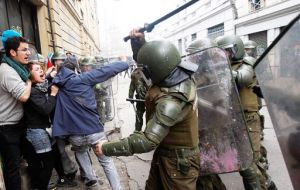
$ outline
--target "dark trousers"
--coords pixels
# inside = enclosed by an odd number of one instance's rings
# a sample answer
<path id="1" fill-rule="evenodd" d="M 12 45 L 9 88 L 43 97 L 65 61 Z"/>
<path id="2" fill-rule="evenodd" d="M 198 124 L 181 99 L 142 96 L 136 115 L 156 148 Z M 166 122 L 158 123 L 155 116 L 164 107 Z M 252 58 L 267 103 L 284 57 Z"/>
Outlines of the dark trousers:
<path id="1" fill-rule="evenodd" d="M 27 146 L 26 150 L 27 154 L 26 155 L 26 159 L 28 163 L 28 170 L 31 180 L 31 184 L 32 188 L 35 188 L 41 190 L 47 190 L 48 188 L 48 184 L 50 180 L 54 166 L 55 162 L 54 156 L 52 151 L 44 153 L 39 153 L 37 154 L 34 149 L 30 142 L 27 142 Z"/>
<path id="2" fill-rule="evenodd" d="M 2 159 L 4 166 L 3 170 L 5 185 L 7 190 L 21 190 L 21 180 L 19 171 L 20 167 L 21 145 L 21 140 L 23 136 L 23 127 L 19 124 L 15 124 L 17 125 L 10 125 L 0 126 L 0 151 L 2 158 Z"/>
<path id="3" fill-rule="evenodd" d="M 52 151 L 54 159 L 54 168 L 56 171 L 59 177 L 59 178 L 63 178 L 65 175 L 63 166 L 62 161 L 61 155 L 58 148 L 57 143 L 56 142 L 53 146 L 52 144 Z"/>

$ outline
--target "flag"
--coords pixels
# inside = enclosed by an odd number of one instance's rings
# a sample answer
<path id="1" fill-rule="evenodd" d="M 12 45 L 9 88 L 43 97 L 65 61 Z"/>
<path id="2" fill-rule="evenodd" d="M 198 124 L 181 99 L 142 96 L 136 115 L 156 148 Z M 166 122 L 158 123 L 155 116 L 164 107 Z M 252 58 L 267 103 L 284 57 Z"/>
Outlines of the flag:
<path id="1" fill-rule="evenodd" d="M 53 65 L 51 61 L 51 59 L 53 55 L 53 54 L 54 53 L 50 52 L 47 57 L 47 69 L 51 68 Z"/>

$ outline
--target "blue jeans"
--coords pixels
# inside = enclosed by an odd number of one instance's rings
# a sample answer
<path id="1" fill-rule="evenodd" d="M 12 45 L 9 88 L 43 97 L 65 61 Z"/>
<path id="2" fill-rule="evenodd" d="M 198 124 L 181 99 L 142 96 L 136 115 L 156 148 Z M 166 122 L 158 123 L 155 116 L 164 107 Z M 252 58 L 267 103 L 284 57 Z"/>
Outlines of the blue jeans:
<path id="1" fill-rule="evenodd" d="M 98 142 L 100 140 L 106 140 L 106 137 L 104 132 L 99 132 L 101 133 L 96 133 L 89 135 L 77 135 L 71 136 L 70 135 L 69 140 L 72 145 L 72 150 L 74 150 L 77 157 L 78 163 L 82 168 L 83 169 L 86 176 L 87 182 L 88 182 L 92 180 L 98 180 L 92 167 L 88 153 L 88 149 Z M 109 157 L 103 155 L 101 156 L 97 156 L 98 160 L 103 168 L 106 175 L 113 190 L 122 190 L 121 184 L 120 183 L 120 179 L 115 166 L 112 159 Z"/>
<path id="2" fill-rule="evenodd" d="M 44 129 L 37 129 L 39 128 L 34 129 L 28 128 L 27 131 L 26 137 L 29 142 L 31 143 L 34 148 L 37 154 L 38 153 L 44 153 L 49 152 L 52 150 L 51 147 L 51 142 L 50 137 L 46 130 Z"/>

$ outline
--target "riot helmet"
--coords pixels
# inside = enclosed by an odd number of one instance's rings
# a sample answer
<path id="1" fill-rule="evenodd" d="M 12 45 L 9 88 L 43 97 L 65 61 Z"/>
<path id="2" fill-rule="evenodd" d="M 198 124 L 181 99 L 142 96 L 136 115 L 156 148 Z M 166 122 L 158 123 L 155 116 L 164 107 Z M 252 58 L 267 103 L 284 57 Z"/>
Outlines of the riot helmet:
<path id="1" fill-rule="evenodd" d="M 83 57 L 80 63 L 80 68 L 82 72 L 85 72 L 93 69 L 94 64 L 95 66 L 96 61 L 94 57 L 90 56 L 87 56 Z"/>
<path id="2" fill-rule="evenodd" d="M 51 59 L 51 63 L 55 66 L 58 61 L 61 63 L 65 62 L 64 61 L 67 57 L 65 53 L 61 50 L 59 51 L 54 52 L 54 53 Z"/>
<path id="3" fill-rule="evenodd" d="M 44 71 L 46 68 L 46 60 L 43 55 L 42 55 L 38 53 L 37 53 L 34 55 L 29 57 L 29 62 L 36 63 L 34 64 L 39 64 L 42 68 Z"/>
<path id="4" fill-rule="evenodd" d="M 249 56 L 256 58 L 257 54 L 257 44 L 256 42 L 251 40 L 246 40 L 248 41 L 244 41 L 244 43 L 245 53 Z"/>
<path id="5" fill-rule="evenodd" d="M 104 58 L 102 56 L 98 55 L 96 55 L 95 57 L 94 55 L 95 61 L 95 67 L 98 68 L 104 66 L 105 62 L 106 62 Z"/>
<path id="6" fill-rule="evenodd" d="M 233 35 L 226 35 L 228 36 L 223 36 L 217 39 L 216 41 L 218 46 L 224 49 L 229 55 L 230 60 L 234 61 L 238 61 L 242 59 L 245 53 L 244 50 L 244 45 L 240 37 Z"/>
<path id="7" fill-rule="evenodd" d="M 178 50 L 177 49 L 171 42 L 165 41 L 152 41 L 144 44 L 139 51 L 137 57 L 137 61 L 138 63 L 143 65 L 143 71 L 146 77 L 151 79 L 153 83 L 153 84 L 157 84 L 167 77 L 176 67 L 181 61 L 181 57 Z"/>
<path id="8" fill-rule="evenodd" d="M 199 39 L 194 41 L 187 47 L 186 52 L 190 53 L 194 53 L 196 51 L 201 51 L 209 48 L 216 47 L 217 45 L 214 41 L 208 38 L 202 38 L 204 39 Z"/>
<path id="9" fill-rule="evenodd" d="M 32 57 L 29 58 L 31 58 L 30 61 L 31 62 L 39 63 L 44 64 L 45 64 L 46 60 L 43 55 L 42 55 L 38 53 Z"/>
<path id="10" fill-rule="evenodd" d="M 104 61 L 104 58 L 100 55 L 95 55 L 95 57 L 94 57 L 96 61 L 96 62 L 101 63 L 105 62 Z"/>

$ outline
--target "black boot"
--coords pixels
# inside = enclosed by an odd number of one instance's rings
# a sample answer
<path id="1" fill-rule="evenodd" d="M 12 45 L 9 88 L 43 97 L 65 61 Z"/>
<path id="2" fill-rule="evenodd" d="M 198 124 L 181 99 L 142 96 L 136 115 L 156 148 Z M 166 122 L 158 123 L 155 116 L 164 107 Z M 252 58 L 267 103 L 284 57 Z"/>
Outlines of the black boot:
<path id="1" fill-rule="evenodd" d="M 272 180 L 268 186 L 268 190 L 278 190 L 274 182 Z"/>

